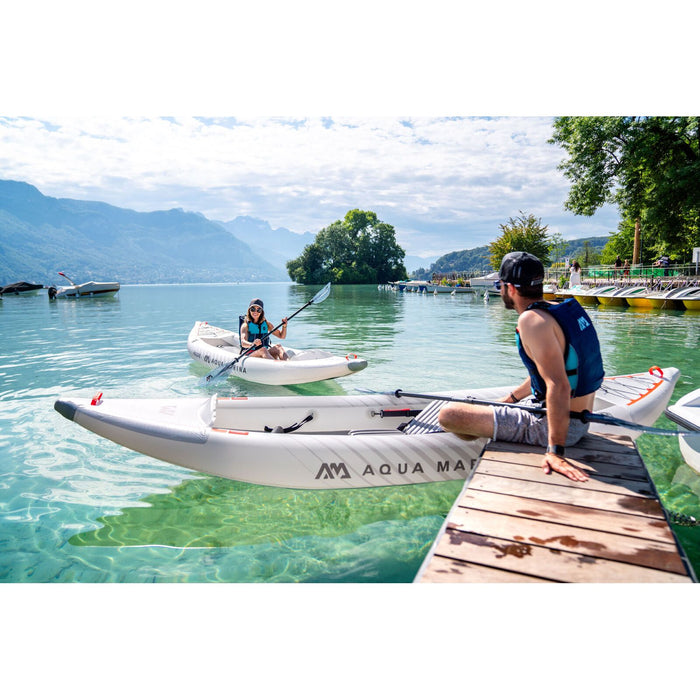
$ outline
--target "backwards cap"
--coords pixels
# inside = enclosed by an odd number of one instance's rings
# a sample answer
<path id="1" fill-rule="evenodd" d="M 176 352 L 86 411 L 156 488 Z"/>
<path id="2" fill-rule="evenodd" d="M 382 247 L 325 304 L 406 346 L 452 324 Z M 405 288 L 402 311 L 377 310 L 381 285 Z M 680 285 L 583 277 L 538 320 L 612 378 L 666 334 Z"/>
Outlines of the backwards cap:
<path id="1" fill-rule="evenodd" d="M 544 267 L 541 261 L 537 257 L 526 252 L 518 251 L 507 254 L 502 260 L 499 272 L 499 278 L 506 283 L 510 283 L 517 287 L 524 287 L 535 286 L 543 283 L 544 279 Z"/>

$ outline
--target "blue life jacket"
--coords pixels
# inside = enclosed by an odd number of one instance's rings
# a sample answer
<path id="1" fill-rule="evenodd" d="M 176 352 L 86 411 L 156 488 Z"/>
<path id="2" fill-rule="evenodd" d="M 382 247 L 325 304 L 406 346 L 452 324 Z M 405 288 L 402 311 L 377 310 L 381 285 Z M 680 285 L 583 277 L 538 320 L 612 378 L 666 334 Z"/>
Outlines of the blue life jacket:
<path id="1" fill-rule="evenodd" d="M 541 301 L 530 304 L 527 309 L 537 309 L 549 312 L 563 330 L 565 341 L 564 357 L 566 372 L 571 388 L 571 397 L 584 396 L 597 390 L 602 384 L 604 372 L 598 337 L 590 319 L 583 307 L 573 297 L 557 304 Z M 521 343 L 519 333 L 516 328 L 516 342 L 520 356 L 530 375 L 532 391 L 537 400 L 544 401 L 546 394 L 546 385 L 534 362 L 527 354 Z"/>
<path id="2" fill-rule="evenodd" d="M 258 338 L 262 340 L 262 345 L 265 347 L 269 347 L 271 345 L 269 336 L 263 340 L 263 336 L 267 335 L 269 332 L 267 321 L 264 320 L 262 324 L 256 324 L 249 320 L 247 330 L 247 336 L 246 340 L 249 342 L 253 342 Z M 245 320 L 245 316 L 239 316 L 239 335 L 240 333 L 240 327 Z"/>

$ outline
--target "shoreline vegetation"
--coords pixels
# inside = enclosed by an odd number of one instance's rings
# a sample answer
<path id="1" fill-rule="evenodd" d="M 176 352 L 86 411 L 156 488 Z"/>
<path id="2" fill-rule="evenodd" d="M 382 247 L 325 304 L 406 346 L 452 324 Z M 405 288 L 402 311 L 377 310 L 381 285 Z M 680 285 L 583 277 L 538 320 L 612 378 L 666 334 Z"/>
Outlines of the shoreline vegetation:
<path id="1" fill-rule="evenodd" d="M 700 274 L 695 273 L 695 265 L 672 265 L 665 269 L 654 266 L 633 266 L 628 273 L 624 273 L 613 265 L 598 265 L 585 268 L 581 267 L 581 282 L 585 285 L 608 284 L 619 282 L 640 284 L 639 285 L 672 287 L 677 286 L 686 286 L 692 283 L 700 285 Z M 441 273 L 433 273 L 429 281 L 433 284 L 453 287 L 458 286 L 469 286 L 470 279 L 495 272 L 490 269 L 488 270 Z M 561 263 L 550 266 L 545 272 L 545 284 L 556 284 L 560 287 L 567 285 L 569 273 L 566 264 Z M 407 281 L 420 281 L 412 279 Z"/>

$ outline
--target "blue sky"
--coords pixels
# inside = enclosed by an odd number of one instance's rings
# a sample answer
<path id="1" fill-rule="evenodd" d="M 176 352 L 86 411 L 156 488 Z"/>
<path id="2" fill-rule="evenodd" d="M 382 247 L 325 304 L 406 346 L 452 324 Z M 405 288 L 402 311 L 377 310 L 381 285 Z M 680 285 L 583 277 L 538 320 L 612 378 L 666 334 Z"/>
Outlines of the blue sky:
<path id="1" fill-rule="evenodd" d="M 0 128 L 0 178 L 28 181 L 49 196 L 97 200 L 142 211 L 179 207 L 225 221 L 245 214 L 300 233 L 317 231 L 354 208 L 370 209 L 396 228 L 397 239 L 409 255 L 431 256 L 487 244 L 500 234 L 499 225 L 525 211 L 567 239 L 606 234 L 617 229 L 617 211 L 606 207 L 592 217 L 579 217 L 563 210 L 569 184 L 557 167 L 565 153 L 550 143 L 552 115 L 693 113 L 692 91 L 678 89 L 679 66 L 694 66 L 692 23 L 677 22 L 672 11 L 651 17 L 592 0 L 584 12 L 545 0 L 498 3 L 486 9 L 448 0 L 355 2 L 350 12 L 321 1 L 246 3 L 202 0 L 193 11 L 190 3 L 125 0 L 117 5 L 71 0 L 59 4 L 29 0 L 4 9 L 0 62 L 13 69 L 3 71 Z M 592 50 L 592 36 L 604 39 L 601 50 Z M 637 70 L 629 71 L 630 56 L 638 56 Z M 624 69 L 624 86 L 617 77 L 616 65 Z M 663 68 L 666 57 L 675 65 L 673 71 Z"/>

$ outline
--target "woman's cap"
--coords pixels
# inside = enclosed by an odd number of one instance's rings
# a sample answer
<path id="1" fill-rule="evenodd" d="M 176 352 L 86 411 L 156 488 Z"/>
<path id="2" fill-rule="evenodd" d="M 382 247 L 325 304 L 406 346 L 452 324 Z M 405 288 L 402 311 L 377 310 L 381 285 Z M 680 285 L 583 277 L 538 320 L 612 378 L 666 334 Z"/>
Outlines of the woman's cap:
<path id="1" fill-rule="evenodd" d="M 526 252 L 518 251 L 507 254 L 502 260 L 499 272 L 499 277 L 502 281 L 512 284 L 517 287 L 527 287 L 542 284 L 544 280 L 544 267 L 541 261 L 535 256 Z"/>
<path id="2" fill-rule="evenodd" d="M 249 308 L 253 306 L 258 306 L 262 309 L 264 309 L 263 301 L 259 298 L 255 298 L 250 301 L 248 309 Z"/>

